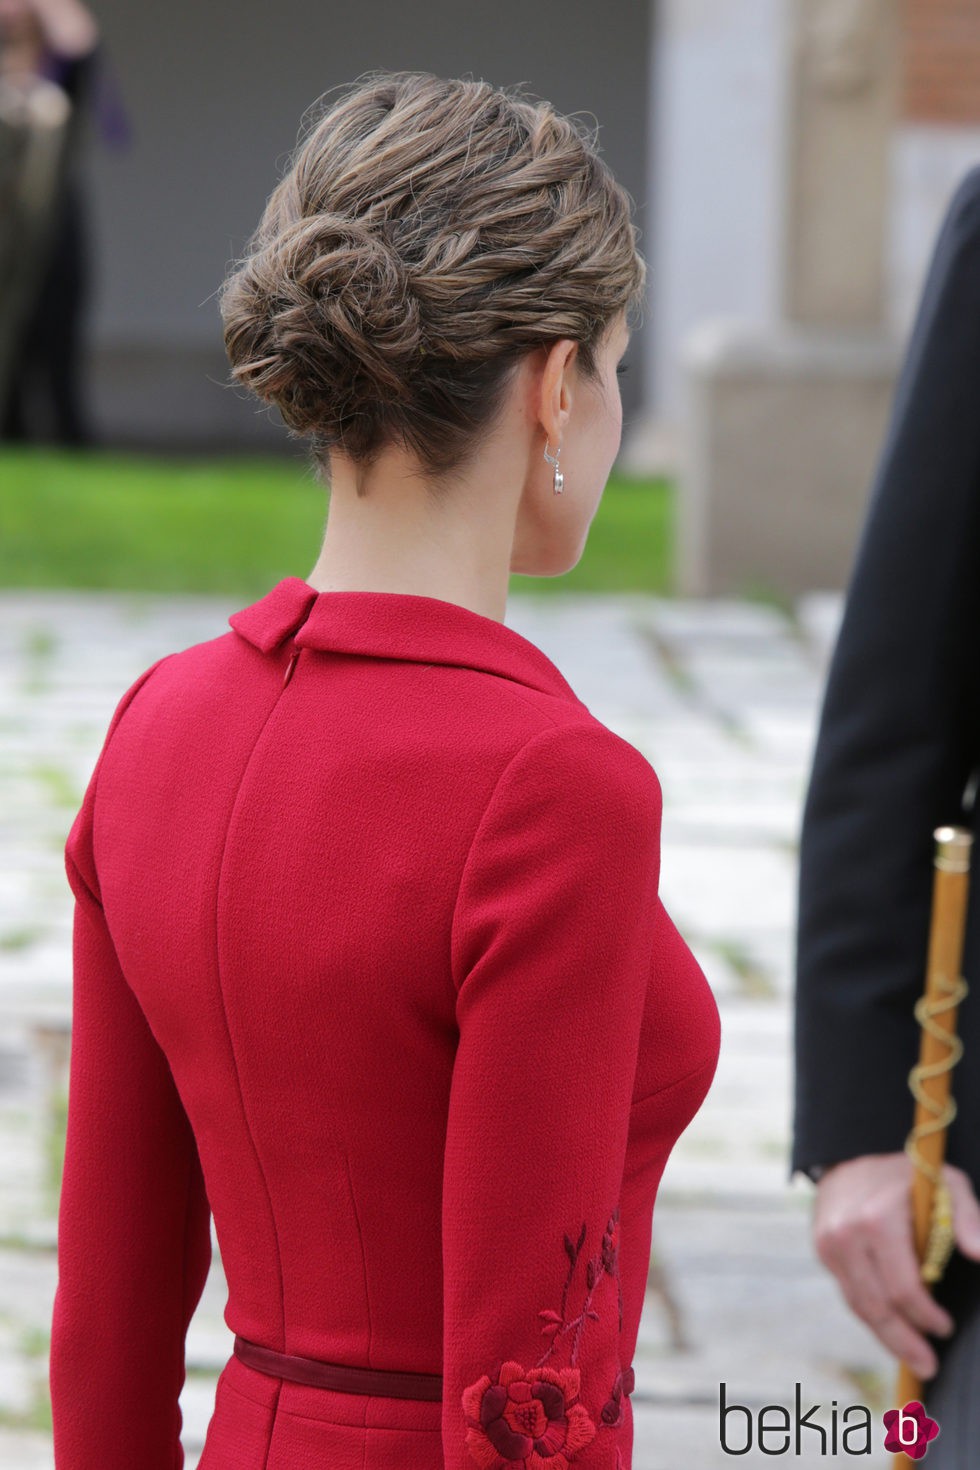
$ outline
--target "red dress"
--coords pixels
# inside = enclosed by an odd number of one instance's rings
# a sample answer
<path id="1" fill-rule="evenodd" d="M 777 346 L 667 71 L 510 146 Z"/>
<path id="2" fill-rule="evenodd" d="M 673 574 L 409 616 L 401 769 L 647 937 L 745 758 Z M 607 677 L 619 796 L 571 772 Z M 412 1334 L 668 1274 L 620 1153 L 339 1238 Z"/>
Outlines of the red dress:
<path id="1" fill-rule="evenodd" d="M 442 1402 L 351 1393 L 283 1381 L 230 1357 L 219 1382 L 200 1470 L 628 1470 L 633 1416 L 621 1374 L 632 1362 L 648 1272 L 654 1199 L 669 1152 L 705 1097 L 719 1056 L 719 1013 L 705 977 L 658 898 L 661 788 L 649 761 L 591 715 L 547 656 L 506 624 L 435 597 L 368 591 L 319 592 L 292 576 L 229 620 L 233 630 L 157 661 L 123 695 L 65 847 L 75 899 L 73 1035 L 50 1366 L 56 1470 L 173 1470 L 182 1465 L 179 1406 L 186 1330 L 210 1267 L 210 1211 L 229 1288 L 224 1320 L 235 1333 L 274 1350 L 364 1367 L 443 1375 Z"/>

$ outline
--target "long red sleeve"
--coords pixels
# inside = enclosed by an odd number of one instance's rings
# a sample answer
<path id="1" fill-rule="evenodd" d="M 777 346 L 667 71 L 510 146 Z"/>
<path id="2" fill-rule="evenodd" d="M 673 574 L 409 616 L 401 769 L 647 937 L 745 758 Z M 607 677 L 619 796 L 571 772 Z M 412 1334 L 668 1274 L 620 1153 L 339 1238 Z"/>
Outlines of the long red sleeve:
<path id="1" fill-rule="evenodd" d="M 58 1225 L 59 1274 L 53 1312 L 50 1363 L 55 1463 L 62 1470 L 179 1470 L 183 1463 L 178 1398 L 184 1379 L 184 1337 L 207 1276 L 211 1258 L 210 1213 L 194 1138 L 166 1061 L 120 968 L 99 896 L 91 847 L 92 822 L 98 774 L 98 765 L 68 840 L 65 865 L 75 898 L 73 941 L 73 1010 L 66 1146 Z M 147 670 L 118 706 L 106 743 L 133 694 L 152 670 Z"/>
<path id="2" fill-rule="evenodd" d="M 453 935 L 459 1038 L 451 1089 L 443 1194 L 444 1319 L 444 1451 L 447 1470 L 540 1463 L 597 1470 L 629 1464 L 633 1419 L 620 1383 L 621 1292 L 618 1277 L 618 1217 L 638 1048 L 649 982 L 659 873 L 660 787 L 654 770 L 632 746 L 602 727 L 581 725 L 548 730 L 530 740 L 504 770 L 472 844 L 458 896 Z"/>

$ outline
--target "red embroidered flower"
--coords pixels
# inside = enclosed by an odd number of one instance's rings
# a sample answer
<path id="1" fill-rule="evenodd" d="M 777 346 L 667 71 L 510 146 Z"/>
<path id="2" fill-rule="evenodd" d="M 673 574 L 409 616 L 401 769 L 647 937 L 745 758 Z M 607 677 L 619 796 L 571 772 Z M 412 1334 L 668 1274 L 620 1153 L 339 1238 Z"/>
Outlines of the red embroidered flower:
<path id="1" fill-rule="evenodd" d="M 602 1424 L 614 1429 L 623 1423 L 625 1413 L 622 1401 L 623 1395 L 622 1391 L 623 1375 L 622 1368 L 617 1373 L 610 1396 L 600 1413 L 600 1417 Z"/>
<path id="2" fill-rule="evenodd" d="M 618 1205 L 610 1217 L 603 1236 L 601 1250 L 603 1267 L 609 1275 L 617 1275 L 619 1239 L 620 1235 L 619 1223 L 620 1213 Z"/>
<path id="3" fill-rule="evenodd" d="M 462 1401 L 467 1424 L 466 1443 L 473 1457 L 483 1470 L 511 1470 L 516 1461 L 526 1470 L 566 1470 L 569 1461 L 595 1437 L 596 1428 L 585 1406 L 577 1402 L 580 1386 L 580 1372 L 577 1368 L 551 1369 L 543 1367 L 528 1370 L 518 1363 L 510 1360 L 501 1365 L 494 1379 L 485 1374 L 463 1392 Z"/>

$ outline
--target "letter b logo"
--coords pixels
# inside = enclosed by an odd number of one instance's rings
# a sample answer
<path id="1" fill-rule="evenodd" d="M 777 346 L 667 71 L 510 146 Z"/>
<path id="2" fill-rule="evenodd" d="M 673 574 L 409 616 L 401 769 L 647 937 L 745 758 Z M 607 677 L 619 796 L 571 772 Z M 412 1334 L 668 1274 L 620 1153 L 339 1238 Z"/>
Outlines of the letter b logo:
<path id="1" fill-rule="evenodd" d="M 927 1415 L 922 1404 L 913 1399 L 900 1409 L 891 1409 L 884 1412 L 883 1419 L 886 1432 L 884 1449 L 894 1452 L 902 1452 L 912 1459 L 921 1459 L 926 1455 L 929 1443 L 939 1434 L 939 1424 Z"/>
<path id="2" fill-rule="evenodd" d="M 919 1437 L 919 1424 L 917 1419 L 903 1409 L 898 1411 L 896 1425 L 899 1441 L 903 1447 L 908 1448 L 917 1444 Z"/>

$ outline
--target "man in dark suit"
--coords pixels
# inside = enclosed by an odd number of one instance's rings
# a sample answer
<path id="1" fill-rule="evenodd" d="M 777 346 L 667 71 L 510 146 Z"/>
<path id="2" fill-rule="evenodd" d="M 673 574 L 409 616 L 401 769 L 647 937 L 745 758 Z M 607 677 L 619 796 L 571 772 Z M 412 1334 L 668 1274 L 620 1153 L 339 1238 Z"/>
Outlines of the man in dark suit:
<path id="1" fill-rule="evenodd" d="M 934 827 L 944 823 L 972 824 L 972 792 L 980 755 L 980 168 L 974 168 L 955 192 L 938 238 L 902 369 L 829 671 L 801 828 L 795 1032 L 795 1118 L 790 1177 L 800 1170 L 816 1180 L 814 1245 L 853 1309 L 889 1349 L 926 1380 L 927 1410 L 942 1427 L 928 1454 L 936 1469 L 977 1463 L 980 1422 L 980 1102 L 980 849 L 975 855 L 962 970 L 972 990 L 959 1007 L 959 1030 L 966 1051 L 952 1078 L 958 1113 L 948 1132 L 945 1176 L 951 1190 L 957 1244 L 943 1280 L 931 1293 L 921 1281 L 913 1244 L 909 1190 L 914 1167 L 903 1151 L 915 1112 L 907 1075 L 918 1059 L 919 1033 L 913 1007 L 923 988 L 933 881 Z"/>

